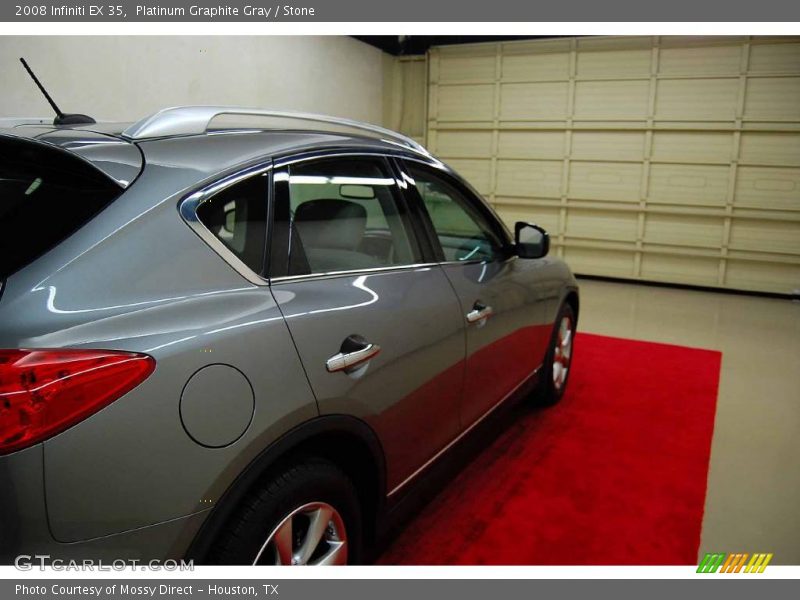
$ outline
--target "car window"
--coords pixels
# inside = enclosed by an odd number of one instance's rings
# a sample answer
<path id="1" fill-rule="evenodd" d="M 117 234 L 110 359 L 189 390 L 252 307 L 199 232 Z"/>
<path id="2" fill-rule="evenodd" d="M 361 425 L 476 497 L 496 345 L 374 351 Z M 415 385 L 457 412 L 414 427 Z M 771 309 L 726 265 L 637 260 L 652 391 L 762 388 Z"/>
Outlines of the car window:
<path id="1" fill-rule="evenodd" d="M 348 271 L 407 265 L 420 262 L 420 254 L 394 179 L 382 159 L 365 157 L 348 157 L 301 162 L 290 166 L 282 176 L 276 175 L 276 203 L 285 203 L 284 209 L 276 208 L 276 230 L 280 231 L 279 221 L 283 221 L 288 238 L 289 252 L 287 274 L 294 275 Z"/>
<path id="2" fill-rule="evenodd" d="M 2 138 L 0 142 L 0 281 L 21 269 L 74 233 L 122 194 L 122 188 L 80 158 L 52 147 L 27 140 Z"/>
<path id="3" fill-rule="evenodd" d="M 431 170 L 409 162 L 406 166 L 424 203 L 447 261 L 493 260 L 501 255 L 503 244 L 501 239 L 462 191 L 444 177 L 437 174 Z"/>
<path id="4" fill-rule="evenodd" d="M 208 229 L 230 250 L 253 271 L 259 274 L 263 273 L 266 238 L 267 204 L 268 178 L 264 175 L 259 175 L 230 186 L 202 203 L 197 209 L 197 216 L 201 223 Z"/>

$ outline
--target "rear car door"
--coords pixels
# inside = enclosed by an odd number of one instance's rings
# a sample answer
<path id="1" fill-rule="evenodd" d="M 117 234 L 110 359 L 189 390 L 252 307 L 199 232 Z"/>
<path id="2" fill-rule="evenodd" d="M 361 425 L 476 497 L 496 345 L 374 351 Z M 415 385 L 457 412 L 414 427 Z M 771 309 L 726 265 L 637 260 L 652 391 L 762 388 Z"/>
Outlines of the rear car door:
<path id="1" fill-rule="evenodd" d="M 459 298 L 462 319 L 466 332 L 466 355 L 465 391 L 461 411 L 461 425 L 466 428 L 525 383 L 542 363 L 549 334 L 549 326 L 544 323 L 544 307 L 545 293 L 539 280 L 542 266 L 539 260 L 518 259 L 513 251 L 512 242 L 503 226 L 494 214 L 469 188 L 443 168 L 411 160 L 403 160 L 404 175 L 411 183 L 409 190 L 424 205 L 443 270 Z"/>
<path id="2" fill-rule="evenodd" d="M 271 289 L 287 323 L 322 414 L 349 414 L 365 420 L 376 432 L 385 450 L 388 489 L 395 489 L 456 436 L 464 373 L 464 344 L 460 305 L 445 274 L 432 260 L 420 239 L 390 163 L 381 156 L 353 154 L 332 157 L 298 158 L 276 161 L 270 259 Z"/>

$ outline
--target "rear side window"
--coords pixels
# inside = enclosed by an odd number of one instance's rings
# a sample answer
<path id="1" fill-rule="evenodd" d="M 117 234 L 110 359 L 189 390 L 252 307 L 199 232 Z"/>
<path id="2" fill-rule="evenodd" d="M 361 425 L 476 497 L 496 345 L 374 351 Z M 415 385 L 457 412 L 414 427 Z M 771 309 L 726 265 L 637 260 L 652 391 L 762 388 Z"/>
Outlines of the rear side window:
<path id="1" fill-rule="evenodd" d="M 71 235 L 120 195 L 123 189 L 85 161 L 64 151 L 31 141 L 11 138 L 0 138 L 0 281 L 24 267 Z"/>
<path id="2" fill-rule="evenodd" d="M 202 203 L 197 209 L 197 217 L 221 242 L 255 273 L 263 274 L 266 244 L 266 230 L 268 177 L 264 175 L 257 175 L 233 185 L 218 193 Z"/>

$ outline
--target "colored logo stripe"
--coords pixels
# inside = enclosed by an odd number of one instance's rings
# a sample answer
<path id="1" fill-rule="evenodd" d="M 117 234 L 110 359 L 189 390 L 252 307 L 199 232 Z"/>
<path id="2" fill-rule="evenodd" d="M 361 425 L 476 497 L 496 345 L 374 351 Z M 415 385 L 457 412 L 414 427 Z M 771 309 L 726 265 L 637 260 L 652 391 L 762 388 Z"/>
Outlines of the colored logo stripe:
<path id="1" fill-rule="evenodd" d="M 748 573 L 763 573 L 773 556 L 773 553 L 757 553 L 750 555 L 746 553 L 706 553 L 697 568 L 697 573 L 737 573 L 741 572 Z M 744 565 L 748 559 L 750 559 L 746 566 Z"/>

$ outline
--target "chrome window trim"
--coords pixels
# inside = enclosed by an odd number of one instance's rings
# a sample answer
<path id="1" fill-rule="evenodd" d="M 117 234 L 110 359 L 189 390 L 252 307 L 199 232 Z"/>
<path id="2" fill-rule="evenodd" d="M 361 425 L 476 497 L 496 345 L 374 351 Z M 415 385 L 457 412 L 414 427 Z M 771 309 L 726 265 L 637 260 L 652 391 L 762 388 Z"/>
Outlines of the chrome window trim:
<path id="1" fill-rule="evenodd" d="M 272 162 L 262 162 L 242 169 L 206 185 L 184 197 L 178 204 L 178 211 L 185 223 L 216 253 L 237 272 L 252 284 L 259 286 L 267 286 L 270 281 L 254 271 L 247 265 L 203 224 L 197 216 L 197 210 L 200 205 L 215 195 L 232 186 L 251 177 L 269 173 L 272 169 Z M 268 201 L 268 196 L 271 192 L 267 184 L 267 196 L 264 201 Z"/>

